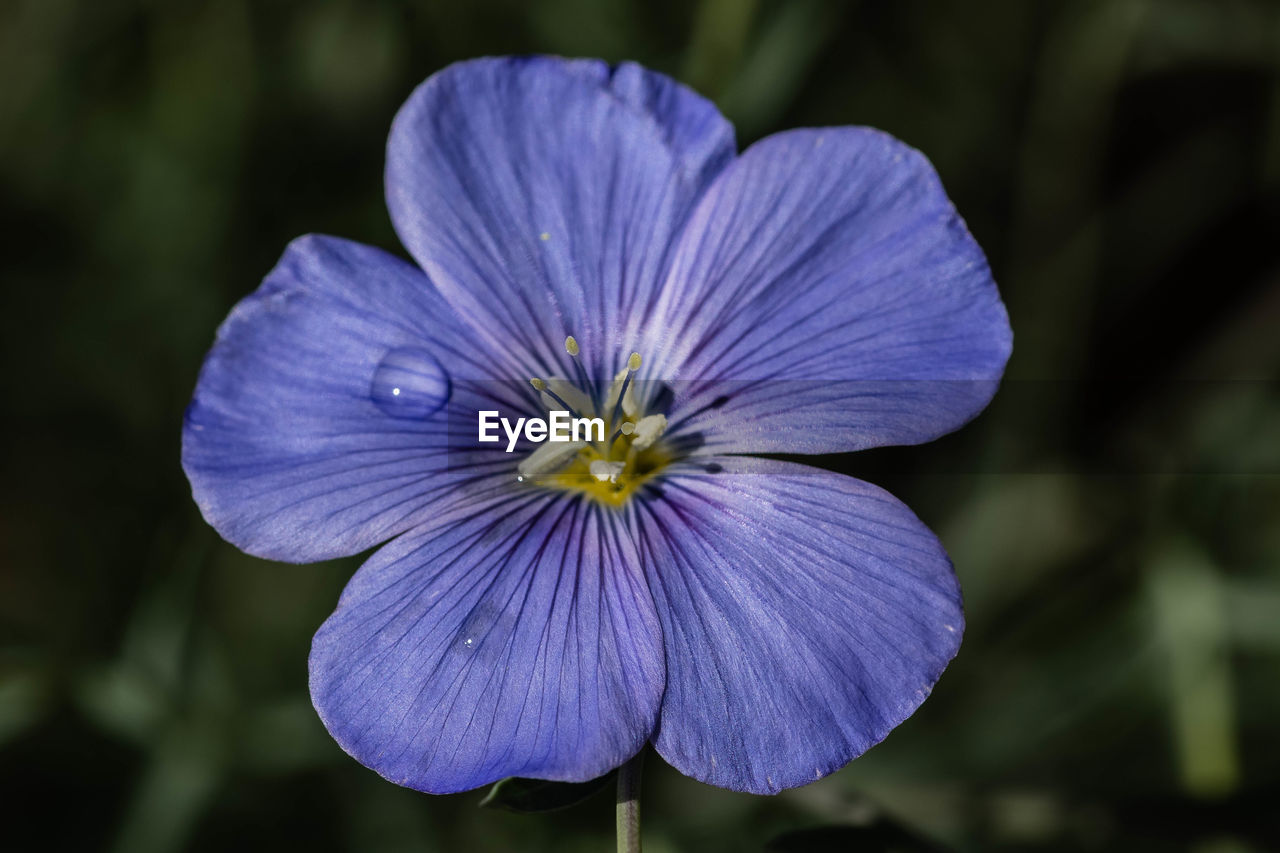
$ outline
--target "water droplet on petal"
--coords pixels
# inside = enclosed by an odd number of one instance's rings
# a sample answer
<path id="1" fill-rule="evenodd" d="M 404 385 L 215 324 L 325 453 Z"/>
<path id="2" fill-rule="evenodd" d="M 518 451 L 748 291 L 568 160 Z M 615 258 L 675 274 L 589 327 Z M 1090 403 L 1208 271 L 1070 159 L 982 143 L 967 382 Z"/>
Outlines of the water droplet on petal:
<path id="1" fill-rule="evenodd" d="M 393 417 L 412 419 L 426 418 L 441 408 L 449 398 L 451 387 L 449 378 L 444 369 L 430 352 L 416 347 L 399 347 L 388 352 L 376 368 L 371 387 L 371 399 L 385 413 Z"/>
<path id="2" fill-rule="evenodd" d="M 464 646 L 468 647 L 472 647 L 474 642 L 473 638 L 467 638 L 464 642 Z"/>

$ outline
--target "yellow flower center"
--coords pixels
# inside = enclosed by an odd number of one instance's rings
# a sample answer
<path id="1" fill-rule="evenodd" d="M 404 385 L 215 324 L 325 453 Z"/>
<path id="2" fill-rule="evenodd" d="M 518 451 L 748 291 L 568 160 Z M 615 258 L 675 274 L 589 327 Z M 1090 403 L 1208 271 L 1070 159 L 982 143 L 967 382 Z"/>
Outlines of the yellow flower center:
<path id="1" fill-rule="evenodd" d="M 648 414 L 632 380 L 641 363 L 640 354 L 632 353 L 623 369 L 619 371 L 600 401 L 566 378 L 531 379 L 548 411 L 565 409 L 574 418 L 600 418 L 604 424 L 603 433 L 592 440 L 544 444 L 529 454 L 518 466 L 518 480 L 539 487 L 576 491 L 607 506 L 621 507 L 638 488 L 671 461 L 672 455 L 661 440 L 668 422 L 662 413 Z M 591 387 L 577 360 L 579 343 L 571 336 L 566 339 L 565 347 L 578 369 L 578 381 Z"/>

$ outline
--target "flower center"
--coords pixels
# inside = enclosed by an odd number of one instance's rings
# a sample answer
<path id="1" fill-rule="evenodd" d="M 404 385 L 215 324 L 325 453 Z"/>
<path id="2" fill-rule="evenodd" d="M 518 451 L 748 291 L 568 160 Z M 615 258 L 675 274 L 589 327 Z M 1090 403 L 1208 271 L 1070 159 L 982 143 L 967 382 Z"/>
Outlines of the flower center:
<path id="1" fill-rule="evenodd" d="M 580 348 L 574 337 L 568 336 L 565 349 L 572 358 L 576 374 L 575 380 L 556 377 L 530 380 L 548 411 L 568 411 L 572 418 L 599 418 L 603 423 L 603 430 L 586 430 L 588 440 L 542 444 L 519 463 L 517 480 L 539 486 L 577 491 L 606 505 L 620 507 L 643 484 L 673 458 L 660 440 L 668 424 L 664 414 L 644 412 L 644 395 L 636 393 L 638 384 L 632 380 L 642 364 L 640 355 L 634 351 L 606 388 L 597 390 L 578 358 Z"/>

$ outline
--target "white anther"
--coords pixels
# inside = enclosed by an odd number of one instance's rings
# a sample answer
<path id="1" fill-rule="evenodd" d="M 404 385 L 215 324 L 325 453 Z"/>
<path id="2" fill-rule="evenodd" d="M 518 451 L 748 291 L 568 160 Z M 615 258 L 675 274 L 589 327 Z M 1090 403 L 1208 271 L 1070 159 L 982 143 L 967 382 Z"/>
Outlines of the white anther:
<path id="1" fill-rule="evenodd" d="M 565 344 L 565 348 L 569 355 L 576 357 L 580 351 L 579 345 L 575 338 L 571 335 L 566 338 Z"/>
<path id="2" fill-rule="evenodd" d="M 616 483 L 619 476 L 623 471 L 625 467 L 625 463 L 621 462 L 609 461 L 598 459 L 591 462 L 589 466 L 589 472 L 597 481 L 604 482 Z"/>
<path id="3" fill-rule="evenodd" d="M 667 420 L 664 414 L 655 414 L 644 417 L 636 423 L 632 447 L 636 450 L 644 450 L 651 446 L 665 431 L 667 424 Z"/>
<path id="4" fill-rule="evenodd" d="M 587 445 L 583 442 L 546 442 L 541 445 L 518 464 L 518 473 L 520 477 L 526 479 L 535 478 L 551 471 L 568 461 L 580 449 Z"/>
<path id="5" fill-rule="evenodd" d="M 632 435 L 635 431 L 636 427 L 634 423 L 629 421 L 623 423 L 620 428 L 621 433 L 624 435 Z"/>

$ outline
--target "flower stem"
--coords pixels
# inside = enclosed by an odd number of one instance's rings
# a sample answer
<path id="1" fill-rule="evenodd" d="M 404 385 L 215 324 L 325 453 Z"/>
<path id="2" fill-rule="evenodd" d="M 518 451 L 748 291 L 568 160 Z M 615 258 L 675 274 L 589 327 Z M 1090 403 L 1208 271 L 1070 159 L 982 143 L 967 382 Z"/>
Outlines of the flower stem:
<path id="1" fill-rule="evenodd" d="M 640 831 L 640 809 L 641 773 L 644 754 L 643 749 L 619 769 L 617 776 L 616 827 L 618 853 L 641 853 Z"/>

